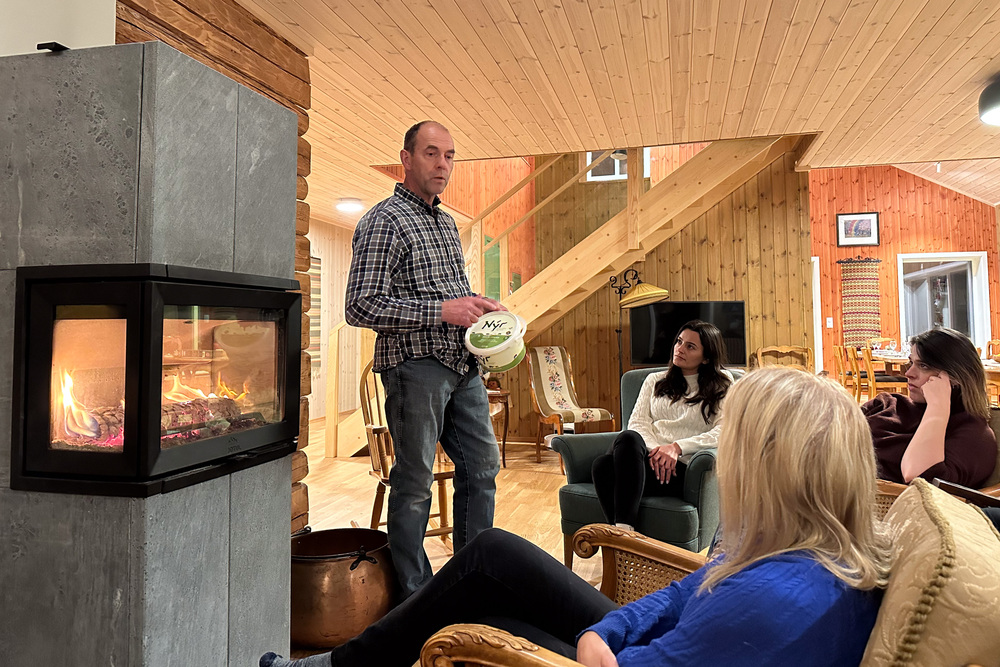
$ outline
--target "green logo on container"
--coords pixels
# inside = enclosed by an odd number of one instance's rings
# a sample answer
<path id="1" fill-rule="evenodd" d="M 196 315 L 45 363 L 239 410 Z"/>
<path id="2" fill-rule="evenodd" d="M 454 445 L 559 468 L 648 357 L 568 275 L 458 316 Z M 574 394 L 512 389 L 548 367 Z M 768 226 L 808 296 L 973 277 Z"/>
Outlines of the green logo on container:
<path id="1" fill-rule="evenodd" d="M 493 333 L 482 333 L 476 332 L 469 335 L 469 340 L 472 345 L 479 349 L 489 349 L 497 346 L 508 340 L 510 334 L 506 333 L 495 334 Z"/>

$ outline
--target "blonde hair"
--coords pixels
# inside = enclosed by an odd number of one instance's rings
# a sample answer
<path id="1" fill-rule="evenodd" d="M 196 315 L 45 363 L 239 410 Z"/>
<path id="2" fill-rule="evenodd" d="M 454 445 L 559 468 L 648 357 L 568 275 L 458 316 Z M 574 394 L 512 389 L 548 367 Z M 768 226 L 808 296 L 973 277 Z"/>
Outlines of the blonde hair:
<path id="1" fill-rule="evenodd" d="M 802 550 L 810 553 L 822 566 L 852 587 L 865 590 L 886 585 L 889 560 L 888 542 L 875 522 L 876 465 L 870 429 L 857 403 L 840 385 L 800 370 L 774 367 L 754 371 L 734 384 L 727 397 L 725 418 L 718 443 L 718 468 L 721 528 L 721 557 L 705 576 L 700 590 L 708 591 L 727 577 L 760 560 L 782 553 Z"/>

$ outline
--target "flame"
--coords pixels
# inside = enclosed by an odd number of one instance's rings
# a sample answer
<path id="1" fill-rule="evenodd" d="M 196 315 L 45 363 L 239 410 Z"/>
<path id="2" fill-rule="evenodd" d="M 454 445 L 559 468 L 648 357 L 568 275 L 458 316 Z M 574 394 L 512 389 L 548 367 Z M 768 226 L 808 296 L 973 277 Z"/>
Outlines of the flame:
<path id="1" fill-rule="evenodd" d="M 222 397 L 230 398 L 236 401 L 239 401 L 245 398 L 248 394 L 248 381 L 245 381 L 243 385 L 243 389 L 242 393 L 237 393 L 237 391 L 232 389 L 227 386 L 220 376 L 218 381 L 217 394 Z"/>
<path id="2" fill-rule="evenodd" d="M 71 434 L 93 438 L 99 436 L 100 428 L 96 420 L 77 401 L 73 392 L 73 381 L 69 372 L 64 372 L 62 380 L 62 398 L 64 418 L 64 429 L 67 435 Z"/>
<path id="3" fill-rule="evenodd" d="M 189 387 L 181 383 L 179 375 L 173 375 L 173 384 L 169 390 L 162 392 L 163 399 L 176 402 L 180 402 L 202 398 L 207 398 L 210 396 L 198 389 Z"/>

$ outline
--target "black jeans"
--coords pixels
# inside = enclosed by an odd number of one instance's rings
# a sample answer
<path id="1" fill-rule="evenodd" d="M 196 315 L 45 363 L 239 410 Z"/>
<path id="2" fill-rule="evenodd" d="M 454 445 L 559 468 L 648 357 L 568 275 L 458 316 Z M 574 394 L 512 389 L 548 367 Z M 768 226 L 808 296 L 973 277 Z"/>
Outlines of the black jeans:
<path id="1" fill-rule="evenodd" d="M 623 523 L 636 527 L 640 501 L 643 496 L 680 496 L 683 491 L 683 480 L 687 465 L 677 462 L 676 476 L 661 485 L 649 463 L 649 452 L 642 437 L 636 431 L 626 430 L 618 435 L 607 454 L 597 457 L 592 466 L 592 475 L 596 492 L 607 521 L 612 524 Z"/>
<path id="2" fill-rule="evenodd" d="M 575 658 L 575 636 L 618 606 L 561 563 L 528 541 L 499 529 L 489 529 L 472 540 L 421 588 L 358 636 L 332 651 L 331 664 L 338 667 L 369 665 L 410 667 L 418 658 L 421 647 L 432 634 L 449 624 L 482 622 L 505 629 L 567 657 Z"/>

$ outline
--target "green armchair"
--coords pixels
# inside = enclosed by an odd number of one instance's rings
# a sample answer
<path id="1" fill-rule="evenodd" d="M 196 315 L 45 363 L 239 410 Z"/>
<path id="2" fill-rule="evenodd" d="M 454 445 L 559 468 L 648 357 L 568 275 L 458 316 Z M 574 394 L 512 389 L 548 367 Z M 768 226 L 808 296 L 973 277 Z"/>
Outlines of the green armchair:
<path id="1" fill-rule="evenodd" d="M 646 497 L 641 500 L 636 531 L 653 538 L 695 552 L 708 547 L 719 523 L 717 481 L 715 471 L 716 449 L 708 449 L 695 453 L 688 464 L 682 497 Z M 573 558 L 572 539 L 576 531 L 587 525 L 606 522 L 593 485 L 591 469 L 596 457 L 607 452 L 618 433 L 594 433 L 574 435 L 558 435 L 552 439 L 552 447 L 562 456 L 568 483 L 559 490 L 561 526 L 564 537 L 564 562 L 571 567 Z M 664 370 L 660 368 L 631 370 L 621 377 L 622 426 L 627 425 L 642 383 L 649 374 Z M 741 377 L 744 372 L 731 370 L 735 378 Z"/>

